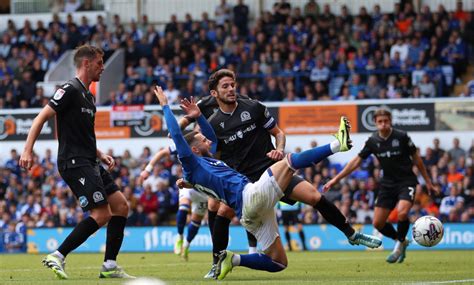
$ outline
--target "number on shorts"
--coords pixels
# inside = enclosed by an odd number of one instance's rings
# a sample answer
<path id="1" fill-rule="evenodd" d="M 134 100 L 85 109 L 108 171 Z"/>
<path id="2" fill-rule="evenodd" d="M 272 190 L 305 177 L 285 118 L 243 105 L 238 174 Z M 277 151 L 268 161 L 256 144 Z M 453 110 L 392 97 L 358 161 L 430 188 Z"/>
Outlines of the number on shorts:
<path id="1" fill-rule="evenodd" d="M 409 195 L 413 201 L 414 198 L 415 188 L 413 187 L 408 187 L 409 191 Z"/>

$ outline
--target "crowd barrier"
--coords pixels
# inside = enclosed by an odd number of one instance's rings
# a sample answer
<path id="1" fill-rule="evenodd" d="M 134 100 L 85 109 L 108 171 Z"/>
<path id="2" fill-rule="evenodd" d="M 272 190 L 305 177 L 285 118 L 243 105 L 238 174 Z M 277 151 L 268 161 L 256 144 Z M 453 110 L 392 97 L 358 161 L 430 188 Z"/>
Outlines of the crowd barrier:
<path id="1" fill-rule="evenodd" d="M 125 236 L 121 251 L 126 252 L 172 252 L 177 233 L 176 227 L 164 226 L 162 227 L 130 227 L 126 228 Z M 343 234 L 333 226 L 327 225 L 305 225 L 304 230 L 306 237 L 307 248 L 312 251 L 327 250 L 351 250 L 356 251 L 367 250 L 361 246 L 351 246 Z M 474 223 L 445 223 L 444 228 L 444 237 L 440 244 L 429 250 L 457 249 L 474 250 Z M 27 253 L 46 253 L 55 250 L 73 228 L 61 228 L 47 229 L 40 228 L 28 230 L 27 239 Z M 106 228 L 101 228 L 74 252 L 105 252 L 105 246 Z M 246 251 L 248 248 L 246 232 L 242 226 L 230 226 L 229 250 Z M 191 251 L 212 251 L 211 237 L 207 226 L 202 226 L 198 234 L 191 244 Z M 381 237 L 380 233 L 374 229 L 372 225 L 355 225 L 356 230 L 369 234 L 373 234 Z M 394 245 L 393 240 L 383 237 L 383 249 L 392 249 Z M 296 248 L 301 248 L 298 234 L 293 231 L 292 236 Z M 412 242 L 409 250 L 416 250 L 427 249 Z M 280 227 L 281 234 L 284 228 Z M 281 239 L 286 243 L 285 237 Z"/>

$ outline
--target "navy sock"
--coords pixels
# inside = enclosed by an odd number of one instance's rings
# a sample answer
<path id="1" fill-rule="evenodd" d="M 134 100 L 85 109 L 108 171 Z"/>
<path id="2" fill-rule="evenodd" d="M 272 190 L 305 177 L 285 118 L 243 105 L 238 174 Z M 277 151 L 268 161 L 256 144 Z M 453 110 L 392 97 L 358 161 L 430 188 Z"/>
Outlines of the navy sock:
<path id="1" fill-rule="evenodd" d="M 124 235 L 124 229 L 126 224 L 127 218 L 122 216 L 112 216 L 107 226 L 106 249 L 104 259 L 104 261 L 111 260 L 116 260 L 117 256 L 119 252 L 123 241 Z"/>
<path id="2" fill-rule="evenodd" d="M 248 254 L 240 255 L 240 266 L 248 267 L 248 268 L 265 271 L 272 272 L 278 272 L 283 270 L 287 267 L 286 266 L 277 262 L 273 261 L 270 257 L 264 254 L 256 253 L 252 254 Z"/>
<path id="3" fill-rule="evenodd" d="M 217 215 L 217 211 L 209 211 L 208 209 L 208 224 L 211 235 L 212 238 L 213 234 L 214 226 L 216 215 Z"/>
<path id="4" fill-rule="evenodd" d="M 230 220 L 225 217 L 218 215 L 217 214 L 215 221 L 213 234 L 212 238 L 213 244 L 213 258 L 214 264 L 217 264 L 218 260 L 219 253 L 227 248 L 229 236 L 229 230 Z"/>
<path id="5" fill-rule="evenodd" d="M 346 218 L 335 205 L 326 199 L 325 196 L 321 196 L 320 201 L 313 207 L 318 210 L 324 218 L 328 222 L 336 227 L 345 234 L 349 238 L 356 232 L 348 222 Z"/>
<path id="6" fill-rule="evenodd" d="M 397 230 L 398 235 L 397 236 L 399 241 L 401 242 L 405 241 L 406 237 L 409 227 L 410 223 L 409 220 L 404 220 L 406 221 L 398 221 Z"/>
<path id="7" fill-rule="evenodd" d="M 379 230 L 379 232 L 383 234 L 385 236 L 390 238 L 394 240 L 397 240 L 398 236 L 397 229 L 396 231 L 392 224 L 387 222 L 382 229 Z"/>
<path id="8" fill-rule="evenodd" d="M 192 243 L 191 242 L 197 234 L 199 230 L 201 223 L 200 221 L 194 221 L 192 219 L 188 226 L 187 239 L 188 243 Z"/>
<path id="9" fill-rule="evenodd" d="M 189 209 L 189 205 L 182 205 L 178 206 L 180 207 L 178 211 L 176 216 L 177 230 L 179 235 L 183 235 L 185 225 L 186 225 L 187 216 Z"/>
<path id="10" fill-rule="evenodd" d="M 316 164 L 322 160 L 333 154 L 331 150 L 330 143 L 322 146 L 314 148 L 298 153 L 291 153 L 288 158 L 290 164 L 292 168 L 296 170 L 312 166 L 312 165 Z"/>
<path id="11" fill-rule="evenodd" d="M 79 223 L 73 230 L 66 238 L 60 246 L 59 245 L 58 251 L 65 257 L 72 251 L 78 247 L 88 239 L 91 234 L 95 233 L 99 229 L 99 225 L 97 223 L 92 217 L 88 217 Z"/>
<path id="12" fill-rule="evenodd" d="M 291 238 L 289 230 L 287 231 L 285 231 L 285 237 L 287 241 L 288 247 L 289 250 L 292 251 L 291 240 Z"/>
<path id="13" fill-rule="evenodd" d="M 307 250 L 307 248 L 305 242 L 305 235 L 303 230 L 302 229 L 299 233 L 300 238 L 302 243 L 302 248 L 303 250 Z"/>

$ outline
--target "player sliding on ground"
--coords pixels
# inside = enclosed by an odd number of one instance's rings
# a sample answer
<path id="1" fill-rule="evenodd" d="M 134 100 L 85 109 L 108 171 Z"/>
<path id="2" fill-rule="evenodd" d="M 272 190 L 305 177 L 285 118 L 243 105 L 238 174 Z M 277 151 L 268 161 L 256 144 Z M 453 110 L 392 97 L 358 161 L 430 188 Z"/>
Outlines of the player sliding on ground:
<path id="1" fill-rule="evenodd" d="M 216 273 L 217 279 L 222 280 L 236 266 L 242 266 L 254 269 L 275 272 L 284 270 L 288 263 L 285 251 L 279 236 L 274 207 L 283 195 L 282 189 L 286 188 L 297 169 L 306 168 L 339 151 L 347 151 L 351 148 L 349 136 L 349 126 L 346 118 L 341 118 L 340 127 L 335 140 L 330 144 L 315 148 L 299 153 L 288 154 L 285 159 L 274 164 L 266 170 L 258 181 L 252 183 L 243 175 L 229 167 L 222 161 L 212 158 L 210 152 L 211 148 L 215 149 L 216 137 L 212 128 L 201 113 L 194 101 L 181 100 L 181 108 L 191 117 L 196 118 L 202 133 L 194 131 L 183 136 L 176 120 L 168 104 L 167 99 L 161 87 L 157 86 L 154 91 L 163 109 L 165 120 L 172 138 L 175 143 L 183 169 L 184 178 L 178 181 L 178 187 L 191 187 L 230 206 L 236 213 L 244 227 L 255 236 L 262 249 L 264 254 L 259 253 L 239 255 L 224 249 L 220 254 Z M 317 198 L 313 206 L 321 211 L 324 218 L 341 229 L 348 238 L 348 242 L 353 245 L 364 245 L 371 248 L 378 248 L 381 244 L 381 240 L 373 236 L 358 233 L 347 223 L 345 218 L 339 210 L 316 191 L 308 191 Z"/>

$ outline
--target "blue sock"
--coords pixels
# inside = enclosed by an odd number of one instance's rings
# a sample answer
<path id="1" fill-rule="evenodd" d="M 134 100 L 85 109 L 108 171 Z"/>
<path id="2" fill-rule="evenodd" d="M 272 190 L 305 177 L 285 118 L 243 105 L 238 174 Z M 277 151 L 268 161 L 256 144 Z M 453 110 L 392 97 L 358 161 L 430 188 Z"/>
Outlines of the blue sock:
<path id="1" fill-rule="evenodd" d="M 309 167 L 319 162 L 325 158 L 333 154 L 331 150 L 330 144 L 329 144 L 314 148 L 298 153 L 291 153 L 288 158 L 291 166 L 295 170 L 304 168 Z"/>
<path id="2" fill-rule="evenodd" d="M 192 243 L 191 242 L 194 238 L 198 232 L 200 227 L 201 223 L 200 221 L 194 221 L 192 219 L 188 226 L 187 239 L 188 243 Z"/>
<path id="3" fill-rule="evenodd" d="M 287 267 L 286 266 L 277 262 L 273 261 L 270 257 L 264 254 L 256 253 L 252 254 L 248 254 L 240 255 L 240 266 L 248 267 L 248 268 L 265 271 L 272 272 L 278 272 L 283 270 Z"/>
<path id="4" fill-rule="evenodd" d="M 183 235 L 185 225 L 186 225 L 187 216 L 189 209 L 189 205 L 180 205 L 176 217 L 177 227 L 178 233 L 179 235 Z"/>

